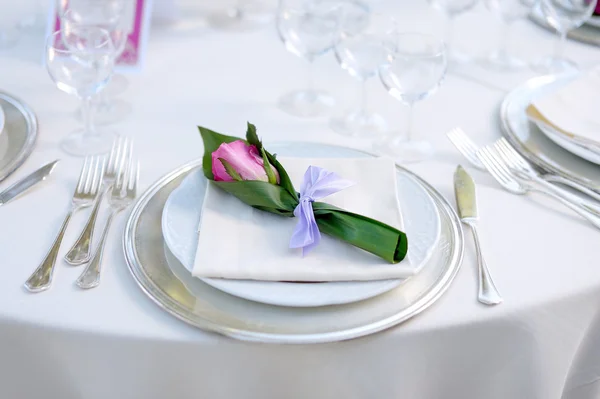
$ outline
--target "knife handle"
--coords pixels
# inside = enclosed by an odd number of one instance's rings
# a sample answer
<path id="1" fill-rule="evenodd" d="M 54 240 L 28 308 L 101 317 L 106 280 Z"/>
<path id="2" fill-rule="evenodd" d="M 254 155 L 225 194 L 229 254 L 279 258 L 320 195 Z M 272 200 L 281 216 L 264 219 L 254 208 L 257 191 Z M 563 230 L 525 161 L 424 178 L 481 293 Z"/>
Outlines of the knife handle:
<path id="1" fill-rule="evenodd" d="M 468 222 L 468 224 L 471 228 L 475 244 L 478 268 L 479 286 L 478 298 L 479 302 L 488 305 L 493 305 L 500 304 L 503 300 L 492 279 L 482 254 L 481 246 L 475 222 Z"/>

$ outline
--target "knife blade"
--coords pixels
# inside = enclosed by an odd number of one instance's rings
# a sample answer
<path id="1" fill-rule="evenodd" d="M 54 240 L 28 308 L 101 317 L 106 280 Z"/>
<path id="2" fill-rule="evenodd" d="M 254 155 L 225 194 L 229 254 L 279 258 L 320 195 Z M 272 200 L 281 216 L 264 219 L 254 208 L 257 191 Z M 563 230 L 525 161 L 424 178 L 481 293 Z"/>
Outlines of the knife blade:
<path id="1" fill-rule="evenodd" d="M 59 160 L 56 160 L 41 167 L 29 175 L 18 181 L 0 193 L 0 206 L 6 204 L 38 183 L 46 179 L 51 174 Z"/>
<path id="2" fill-rule="evenodd" d="M 476 192 L 475 184 L 473 180 L 463 167 L 459 165 L 456 170 L 454 176 L 454 184 L 456 200 L 459 215 L 461 220 L 477 220 L 478 218 Z"/>

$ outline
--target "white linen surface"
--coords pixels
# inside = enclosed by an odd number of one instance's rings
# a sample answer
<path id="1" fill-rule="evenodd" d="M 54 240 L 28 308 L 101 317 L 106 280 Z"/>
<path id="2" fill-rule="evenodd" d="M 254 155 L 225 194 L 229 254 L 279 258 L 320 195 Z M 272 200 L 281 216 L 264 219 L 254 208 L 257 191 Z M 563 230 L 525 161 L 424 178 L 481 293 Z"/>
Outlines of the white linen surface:
<path id="1" fill-rule="evenodd" d="M 525 197 L 504 192 L 489 174 L 469 168 L 477 186 L 481 220 L 479 226 L 485 259 L 506 302 L 491 309 L 476 302 L 476 257 L 470 233 L 466 231 L 464 264 L 447 292 L 430 308 L 404 324 L 373 336 L 340 343 L 293 346 L 241 342 L 194 329 L 168 314 L 149 299 L 132 278 L 123 257 L 122 239 L 127 211 L 115 218 L 106 242 L 100 287 L 82 292 L 74 284 L 82 269 L 66 266 L 60 260 L 78 236 L 87 218 L 86 210 L 75 215 L 66 233 L 50 291 L 31 295 L 21 287 L 49 249 L 70 202 L 82 159 L 64 155 L 58 142 L 81 125 L 72 112 L 80 106 L 79 100 L 58 90 L 41 64 L 45 29 L 24 27 L 22 42 L 0 53 L 0 88 L 26 101 L 36 112 L 41 130 L 36 147 L 21 169 L 0 184 L 1 190 L 49 160 L 63 159 L 46 183 L 0 210 L 0 399 L 166 399 L 255 399 L 393 399 L 600 399 L 600 251 L 598 230 L 576 216 L 533 195 Z M 109 128 L 135 139 L 135 152 L 141 163 L 140 192 L 169 171 L 203 154 L 196 124 L 243 136 L 246 120 L 256 124 L 265 143 L 295 140 L 344 145 L 369 150 L 372 140 L 340 136 L 329 130 L 327 118 L 299 119 L 277 110 L 276 101 L 281 94 L 305 86 L 306 62 L 286 51 L 272 26 L 238 33 L 207 28 L 201 7 L 209 0 L 176 0 L 183 20 L 171 27 L 152 27 L 144 70 L 129 79 L 130 85 L 121 97 L 134 107 L 131 116 Z M 497 108 L 509 89 L 536 75 L 532 70 L 500 74 L 470 62 L 469 70 L 479 68 L 475 77 L 454 63 L 438 93 L 415 106 L 414 137 L 431 140 L 438 152 L 432 160 L 406 166 L 435 187 L 454 205 L 452 178 L 457 164 L 468 165 L 443 134 L 458 124 L 483 145 L 501 137 Z M 481 2 L 475 9 L 457 16 L 452 46 L 483 58 L 496 46 L 500 24 Z M 358 83 L 341 68 L 331 53 L 314 61 L 314 86 L 329 92 L 338 100 L 335 115 L 355 106 Z M 376 0 L 370 5 L 397 18 L 402 29 L 442 34 L 444 18 L 419 0 Z M 557 35 L 525 20 L 514 23 L 510 52 L 532 62 L 552 53 Z M 392 130 L 404 127 L 406 110 L 382 88 L 377 78 L 368 80 L 369 107 L 385 116 Z M 598 62 L 598 48 L 568 40 L 566 53 L 584 69 Z M 1 11 L 21 2 L 0 0 Z"/>
<path id="2" fill-rule="evenodd" d="M 199 242 L 193 272 L 198 277 L 263 280 L 268 281 L 351 281 L 380 280 L 407 277 L 415 274 L 408 257 L 398 264 L 392 264 L 370 253 L 323 234 L 319 245 L 303 257 L 301 249 L 289 249 L 289 242 L 298 219 L 283 217 L 252 208 L 209 182 L 204 202 L 198 236 Z M 394 161 L 389 158 L 317 159 L 279 157 L 280 161 L 288 173 L 296 189 L 300 188 L 307 168 L 312 165 L 335 173 L 341 178 L 353 181 L 355 185 L 332 195 L 318 200 L 385 223 L 402 230 L 402 220 L 396 185 L 396 170 Z"/>
<path id="3" fill-rule="evenodd" d="M 558 90 L 552 92 L 535 99 L 532 104 L 549 122 L 567 133 L 575 135 L 592 140 L 600 141 L 600 114 L 599 110 L 600 98 L 600 68 L 594 68 Z"/>

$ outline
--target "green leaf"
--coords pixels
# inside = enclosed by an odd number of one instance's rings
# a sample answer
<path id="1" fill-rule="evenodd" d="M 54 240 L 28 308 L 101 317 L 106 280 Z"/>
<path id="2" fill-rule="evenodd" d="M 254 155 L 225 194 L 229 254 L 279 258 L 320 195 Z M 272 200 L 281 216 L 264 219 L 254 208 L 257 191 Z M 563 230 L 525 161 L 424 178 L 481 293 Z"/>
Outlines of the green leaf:
<path id="1" fill-rule="evenodd" d="M 259 209 L 286 216 L 293 216 L 293 212 L 298 203 L 298 199 L 290 195 L 285 189 L 280 186 L 261 181 L 251 181 L 225 182 L 220 181 L 212 183 L 220 188 L 233 195 L 246 204 Z"/>
<path id="2" fill-rule="evenodd" d="M 407 253 L 408 247 L 408 241 L 405 233 L 393 227 L 381 222 L 361 215 L 355 214 L 325 203 L 315 202 L 313 207 L 317 223 L 321 232 L 344 241 L 380 257 L 391 263 L 397 263 L 404 259 Z"/>
<path id="3" fill-rule="evenodd" d="M 256 146 L 259 153 L 262 149 L 262 144 L 257 134 L 257 130 L 255 126 L 249 122 L 247 122 L 247 125 L 246 140 L 249 144 L 254 145 Z"/>
<path id="4" fill-rule="evenodd" d="M 230 143 L 239 140 L 246 141 L 237 137 L 224 135 L 203 127 L 198 126 L 204 145 L 204 153 L 202 163 L 203 171 L 206 178 L 210 180 L 215 180 L 212 171 L 212 153 L 217 150 L 222 143 Z"/>
<path id="5" fill-rule="evenodd" d="M 226 172 L 230 177 L 236 181 L 243 181 L 243 179 L 237 172 L 230 163 L 223 158 L 218 158 L 218 159 L 222 164 L 224 167 Z"/>
<path id="6" fill-rule="evenodd" d="M 277 170 L 279 174 L 280 180 L 279 185 L 287 191 L 290 195 L 297 199 L 297 203 L 299 200 L 299 196 L 295 189 L 291 180 L 285 169 L 281 163 L 272 155 L 266 151 L 265 152 L 269 161 Z"/>
<path id="7" fill-rule="evenodd" d="M 268 182 L 271 184 L 277 184 L 277 178 L 275 174 L 264 149 L 265 148 L 261 148 L 261 154 L 263 161 L 263 165 L 268 178 Z"/>

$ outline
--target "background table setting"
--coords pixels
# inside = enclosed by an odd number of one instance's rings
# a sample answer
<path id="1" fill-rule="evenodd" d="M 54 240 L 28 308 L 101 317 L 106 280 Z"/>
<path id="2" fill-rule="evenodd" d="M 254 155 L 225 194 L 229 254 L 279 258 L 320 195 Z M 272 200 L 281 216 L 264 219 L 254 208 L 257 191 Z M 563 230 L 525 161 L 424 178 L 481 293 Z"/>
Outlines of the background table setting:
<path id="1" fill-rule="evenodd" d="M 600 100 L 600 31 L 595 1 L 529 0 L 318 1 L 306 0 L 205 2 L 188 0 L 75 0 L 51 2 L 27 0 L 18 6 L 0 0 L 0 51 L 0 251 L 4 275 L 0 280 L 0 397 L 121 398 L 284 398 L 544 398 L 590 399 L 600 397 L 600 276 L 597 267 L 600 220 L 600 122 L 595 109 Z"/>

